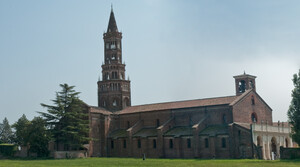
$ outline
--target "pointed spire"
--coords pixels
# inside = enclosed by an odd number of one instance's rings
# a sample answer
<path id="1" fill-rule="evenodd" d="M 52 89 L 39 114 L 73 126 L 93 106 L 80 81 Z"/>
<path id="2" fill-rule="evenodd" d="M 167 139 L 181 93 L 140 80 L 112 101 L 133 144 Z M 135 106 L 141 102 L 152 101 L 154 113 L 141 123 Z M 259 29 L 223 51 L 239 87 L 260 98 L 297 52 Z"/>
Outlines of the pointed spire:
<path id="1" fill-rule="evenodd" d="M 114 15 L 113 8 L 112 4 L 111 6 L 111 10 L 109 22 L 107 30 L 107 34 L 109 32 L 118 32 L 118 30 L 116 22 Z"/>

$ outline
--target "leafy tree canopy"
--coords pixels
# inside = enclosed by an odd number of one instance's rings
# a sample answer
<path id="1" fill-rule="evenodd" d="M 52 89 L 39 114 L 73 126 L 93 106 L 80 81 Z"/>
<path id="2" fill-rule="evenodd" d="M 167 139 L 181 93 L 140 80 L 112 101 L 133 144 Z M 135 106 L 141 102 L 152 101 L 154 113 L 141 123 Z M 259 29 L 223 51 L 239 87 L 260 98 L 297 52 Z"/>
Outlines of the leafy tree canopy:
<path id="1" fill-rule="evenodd" d="M 295 73 L 292 80 L 295 88 L 292 91 L 292 98 L 290 106 L 288 111 L 288 115 L 289 121 L 292 126 L 292 136 L 293 140 L 299 144 L 300 144 L 300 68 L 297 76 Z"/>
<path id="2" fill-rule="evenodd" d="M 21 118 L 19 118 L 17 122 L 12 125 L 12 126 L 15 130 L 15 134 L 16 138 L 15 139 L 16 143 L 22 146 L 26 146 L 27 145 L 29 141 L 28 140 L 28 136 L 29 132 L 28 131 L 28 127 L 30 123 L 30 121 L 26 118 L 27 117 L 23 114 Z"/>
<path id="3" fill-rule="evenodd" d="M 46 122 L 40 117 L 35 117 L 30 123 L 30 124 L 28 127 L 28 141 L 30 145 L 29 151 L 37 154 L 38 157 L 44 157 L 48 156 L 49 151 L 48 150 L 48 144 L 50 140 L 50 136 L 48 131 L 46 129 Z"/>

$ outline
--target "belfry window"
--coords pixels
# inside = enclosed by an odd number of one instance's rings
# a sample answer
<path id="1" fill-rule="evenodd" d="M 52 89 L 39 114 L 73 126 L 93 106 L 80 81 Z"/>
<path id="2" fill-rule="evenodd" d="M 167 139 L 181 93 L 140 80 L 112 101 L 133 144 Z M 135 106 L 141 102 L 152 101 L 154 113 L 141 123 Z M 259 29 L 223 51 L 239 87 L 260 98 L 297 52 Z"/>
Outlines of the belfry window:
<path id="1" fill-rule="evenodd" d="M 245 92 L 246 88 L 246 84 L 244 80 L 241 80 L 239 83 L 239 92 L 241 93 Z"/>
<path id="2" fill-rule="evenodd" d="M 116 46 L 115 41 L 112 41 L 111 44 L 111 49 L 116 49 Z"/>
<path id="3" fill-rule="evenodd" d="M 113 106 L 116 107 L 117 105 L 117 100 L 114 100 L 113 102 Z"/>
<path id="4" fill-rule="evenodd" d="M 113 73 L 112 71 L 112 79 L 118 79 L 118 74 L 115 70 Z"/>

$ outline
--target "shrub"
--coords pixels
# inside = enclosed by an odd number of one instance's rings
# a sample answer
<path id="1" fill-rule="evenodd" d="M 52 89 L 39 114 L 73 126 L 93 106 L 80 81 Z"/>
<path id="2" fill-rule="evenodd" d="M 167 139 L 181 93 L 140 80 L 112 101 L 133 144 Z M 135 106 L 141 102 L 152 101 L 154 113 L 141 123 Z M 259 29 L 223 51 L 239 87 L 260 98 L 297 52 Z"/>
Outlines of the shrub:
<path id="1" fill-rule="evenodd" d="M 17 146 L 13 144 L 0 144 L 0 154 L 3 156 L 8 157 L 12 157 L 17 150 Z"/>

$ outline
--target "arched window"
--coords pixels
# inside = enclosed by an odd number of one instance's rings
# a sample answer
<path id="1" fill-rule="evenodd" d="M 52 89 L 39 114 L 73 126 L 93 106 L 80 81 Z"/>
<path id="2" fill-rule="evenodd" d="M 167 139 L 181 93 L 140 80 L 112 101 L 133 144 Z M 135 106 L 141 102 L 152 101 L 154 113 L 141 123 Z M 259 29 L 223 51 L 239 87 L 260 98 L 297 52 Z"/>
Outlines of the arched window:
<path id="1" fill-rule="evenodd" d="M 226 114 L 223 114 L 223 118 L 222 116 L 223 120 L 223 124 L 226 124 L 227 123 L 227 119 Z"/>
<path id="2" fill-rule="evenodd" d="M 127 144 L 125 139 L 124 141 L 123 139 L 123 148 L 126 148 L 126 144 Z"/>
<path id="3" fill-rule="evenodd" d="M 111 149 L 114 149 L 114 142 L 115 141 L 111 140 Z"/>
<path id="4" fill-rule="evenodd" d="M 226 139 L 224 138 L 222 138 L 222 148 L 226 148 Z"/>
<path id="5" fill-rule="evenodd" d="M 209 147 L 209 143 L 208 138 L 205 138 L 205 148 L 208 148 Z"/>
<path id="6" fill-rule="evenodd" d="M 156 139 L 153 139 L 153 148 L 156 148 Z"/>
<path id="7" fill-rule="evenodd" d="M 130 128 L 130 123 L 131 122 L 127 121 L 127 128 Z"/>
<path id="8" fill-rule="evenodd" d="M 287 149 L 289 147 L 288 143 L 288 139 L 286 137 L 285 141 L 285 145 Z"/>
<path id="9" fill-rule="evenodd" d="M 112 104 L 113 104 L 114 107 L 118 106 L 117 105 L 117 101 L 118 100 L 114 99 Z"/>
<path id="10" fill-rule="evenodd" d="M 141 148 L 141 139 L 138 139 L 137 146 L 139 148 Z"/>
<path id="11" fill-rule="evenodd" d="M 173 139 L 170 139 L 169 142 L 169 148 L 171 148 L 172 150 L 173 146 Z"/>
<path id="12" fill-rule="evenodd" d="M 256 113 L 252 113 L 251 116 L 251 121 L 254 123 L 258 122 L 257 121 L 257 117 Z"/>
<path id="13" fill-rule="evenodd" d="M 254 105 L 255 105 L 255 100 L 253 95 L 251 98 L 251 104 Z"/>
<path id="14" fill-rule="evenodd" d="M 252 81 L 250 81 L 250 88 L 253 89 L 254 89 L 255 85 L 254 87 L 254 82 Z"/>
<path id="15" fill-rule="evenodd" d="M 129 99 L 126 97 L 124 100 L 125 104 L 125 108 L 126 107 L 130 106 Z"/>
<path id="16" fill-rule="evenodd" d="M 191 148 L 191 139 L 189 137 L 187 140 L 187 148 Z"/>
<path id="17" fill-rule="evenodd" d="M 261 141 L 261 137 L 259 135 L 257 138 L 257 146 L 261 146 L 262 145 Z"/>
<path id="18" fill-rule="evenodd" d="M 246 88 L 246 82 L 243 80 L 242 79 L 239 83 L 239 92 L 241 93 L 245 92 Z"/>

